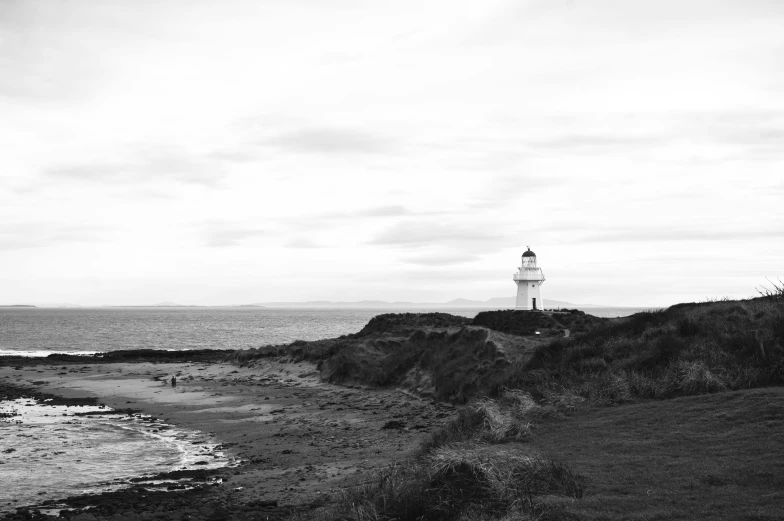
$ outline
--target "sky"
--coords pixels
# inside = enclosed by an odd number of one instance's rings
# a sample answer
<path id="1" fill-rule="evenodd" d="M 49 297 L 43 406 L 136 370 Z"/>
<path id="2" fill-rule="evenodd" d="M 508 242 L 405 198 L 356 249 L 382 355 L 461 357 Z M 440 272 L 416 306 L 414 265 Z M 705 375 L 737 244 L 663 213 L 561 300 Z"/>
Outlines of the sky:
<path id="1" fill-rule="evenodd" d="M 534 250 L 547 279 L 541 295 L 574 303 L 655 307 L 720 298 L 745 298 L 784 274 L 784 1 L 777 0 L 486 0 L 482 1 L 218 0 L 0 0 L 0 304 L 144 305 L 165 301 L 194 305 L 225 305 L 275 301 L 332 300 L 440 301 L 514 296 L 513 275 L 527 246 Z"/>

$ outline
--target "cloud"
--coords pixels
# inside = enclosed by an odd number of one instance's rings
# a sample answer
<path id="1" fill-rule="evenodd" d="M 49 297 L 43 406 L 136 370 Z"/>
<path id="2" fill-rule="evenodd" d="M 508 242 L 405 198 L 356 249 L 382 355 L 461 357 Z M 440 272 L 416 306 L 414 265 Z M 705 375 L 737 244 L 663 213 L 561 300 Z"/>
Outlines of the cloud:
<path id="1" fill-rule="evenodd" d="M 511 238 L 480 228 L 476 225 L 459 225 L 451 223 L 436 223 L 419 220 L 408 220 L 395 224 L 380 233 L 369 243 L 379 245 L 413 247 L 443 247 L 448 246 L 485 247 L 509 244 Z"/>
<path id="2" fill-rule="evenodd" d="M 771 194 L 774 195 L 780 194 L 784 195 L 784 180 L 777 183 L 779 184 L 774 184 L 763 186 L 757 187 L 753 189 L 761 195 Z"/>
<path id="3" fill-rule="evenodd" d="M 230 149 L 226 149 L 224 150 L 218 150 L 207 154 L 207 158 L 233 163 L 242 163 L 255 162 L 261 159 L 258 154 L 250 150 Z"/>
<path id="4" fill-rule="evenodd" d="M 380 206 L 372 207 L 349 212 L 332 212 L 319 214 L 312 217 L 321 220 L 347 220 L 367 218 L 374 218 L 397 217 L 413 215 L 413 212 L 401 205 L 384 205 Z"/>
<path id="5" fill-rule="evenodd" d="M 45 16 L 45 9 L 38 10 L 25 5 L 26 2 L 0 2 L 0 95 L 14 100 L 31 101 L 81 99 L 90 91 L 90 87 L 99 74 L 93 61 L 82 53 L 84 59 L 76 61 L 72 59 L 79 46 L 73 41 L 66 41 L 56 31 L 43 33 L 35 24 L 49 25 L 51 14 Z M 79 82 L 72 79 L 79 78 Z"/>
<path id="6" fill-rule="evenodd" d="M 642 2 L 618 2 L 614 0 L 597 0 L 587 3 L 570 0 L 535 0 L 522 2 L 516 1 L 501 3 L 501 8 L 479 19 L 474 31 L 468 33 L 467 43 L 478 45 L 495 45 L 513 42 L 536 42 L 559 43 L 566 45 L 580 43 L 583 47 L 610 39 L 624 41 L 630 44 L 642 40 L 669 37 L 682 31 L 710 35 L 712 28 L 726 24 L 736 28 L 754 21 L 781 18 L 784 14 L 781 3 L 776 0 L 760 0 L 728 2 L 716 2 L 712 0 L 691 0 L 685 3 L 674 0 L 663 0 L 654 3 Z M 557 29 L 569 27 L 569 34 Z"/>
<path id="7" fill-rule="evenodd" d="M 49 247 L 57 244 L 70 243 L 93 243 L 105 241 L 107 233 L 111 231 L 111 227 L 88 224 L 57 224 L 38 222 L 25 222 L 23 223 L 4 223 L 0 225 L 0 250 L 14 250 L 30 248 Z"/>
<path id="8" fill-rule="evenodd" d="M 378 206 L 361 210 L 348 214 L 351 217 L 390 217 L 411 215 L 413 213 L 402 205 L 386 205 L 384 206 Z"/>
<path id="9" fill-rule="evenodd" d="M 654 146 L 664 144 L 671 140 L 672 136 L 656 135 L 626 135 L 578 133 L 564 134 L 540 140 L 530 140 L 527 144 L 535 149 L 544 150 L 544 149 L 562 152 L 567 151 L 571 153 L 596 153 L 607 152 L 622 148 L 626 149 L 636 147 Z"/>
<path id="10" fill-rule="evenodd" d="M 491 283 L 509 284 L 509 294 L 514 295 L 514 284 L 512 280 L 513 269 L 477 269 L 457 268 L 443 269 L 434 265 L 419 269 L 395 271 L 395 280 L 415 283 L 419 286 L 429 283 L 440 284 L 444 283 L 448 284 L 461 280 L 464 284 Z"/>
<path id="11" fill-rule="evenodd" d="M 297 238 L 290 240 L 284 244 L 285 247 L 289 248 L 302 249 L 307 249 L 322 248 L 327 247 L 317 243 L 311 239 L 302 237 L 303 238 Z"/>
<path id="12" fill-rule="evenodd" d="M 784 227 L 773 228 L 743 229 L 690 228 L 668 227 L 658 228 L 628 228 L 599 233 L 591 233 L 580 236 L 572 241 L 581 243 L 592 242 L 621 243 L 628 242 L 653 242 L 686 241 L 690 242 L 703 241 L 752 240 L 759 240 L 763 239 L 776 240 L 784 236 Z"/>
<path id="13" fill-rule="evenodd" d="M 258 228 L 248 227 L 236 223 L 214 222 L 203 224 L 202 233 L 206 246 L 220 248 L 238 246 L 249 240 L 267 236 L 270 234 L 266 231 Z"/>
<path id="14" fill-rule="evenodd" d="M 224 178 L 225 172 L 221 165 L 207 156 L 199 154 L 193 154 L 180 147 L 172 145 L 145 145 L 128 151 L 126 160 L 109 162 L 101 161 L 67 164 L 45 168 L 42 173 L 47 180 L 80 181 L 90 183 L 133 183 L 153 181 L 171 181 L 181 183 L 215 186 Z"/>
<path id="15" fill-rule="evenodd" d="M 467 205 L 472 208 L 483 209 L 497 207 L 507 203 L 515 203 L 518 197 L 530 194 L 558 185 L 564 182 L 561 178 L 556 176 L 548 177 L 525 174 L 511 175 L 496 176 L 485 183 L 477 195 Z"/>
<path id="16" fill-rule="evenodd" d="M 290 132 L 283 133 L 260 142 L 261 145 L 276 147 L 296 153 L 333 154 L 370 154 L 389 153 L 393 152 L 397 145 L 397 141 L 390 138 L 359 130 L 343 128 L 305 128 Z"/>
<path id="17" fill-rule="evenodd" d="M 315 228 L 328 228 L 334 225 L 344 224 L 351 221 L 357 221 L 367 219 L 382 219 L 386 218 L 411 216 L 415 213 L 401 205 L 382 205 L 380 206 L 370 207 L 353 211 L 339 212 L 326 212 L 301 216 L 288 222 L 298 228 L 304 230 L 311 230 Z"/>
<path id="18" fill-rule="evenodd" d="M 403 263 L 428 266 L 439 266 L 463 264 L 480 260 L 480 256 L 455 252 L 456 253 L 446 255 L 442 253 L 426 254 L 418 255 L 401 259 Z"/>
<path id="19" fill-rule="evenodd" d="M 86 2 L 78 0 L 63 2 L 45 0 L 34 2 L 13 0 L 0 2 L 0 96 L 27 103 L 86 101 L 111 81 L 114 64 L 128 52 L 132 56 L 142 52 L 147 45 L 155 45 L 159 37 L 171 29 L 164 16 L 165 10 L 175 7 L 137 4 L 128 9 L 116 2 Z"/>
<path id="20" fill-rule="evenodd" d="M 733 154 L 736 156 L 740 155 L 745 159 L 775 159 L 784 157 L 784 111 L 770 110 L 771 111 L 752 110 L 748 111 L 726 111 L 687 113 L 678 118 L 677 133 L 694 141 L 712 143 L 724 147 L 744 147 L 743 152 Z"/>

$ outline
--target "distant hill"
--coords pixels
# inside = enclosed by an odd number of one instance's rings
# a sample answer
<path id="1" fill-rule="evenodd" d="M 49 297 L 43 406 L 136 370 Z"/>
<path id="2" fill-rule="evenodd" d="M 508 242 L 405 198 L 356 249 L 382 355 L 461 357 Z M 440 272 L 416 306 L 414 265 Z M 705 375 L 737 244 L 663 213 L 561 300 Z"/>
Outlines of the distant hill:
<path id="1" fill-rule="evenodd" d="M 0 308 L 34 308 L 37 306 L 31 305 L 20 304 L 16 304 L 14 305 L 0 305 Z"/>
<path id="2" fill-rule="evenodd" d="M 171 302 L 161 302 L 156 304 L 146 305 L 119 306 L 109 306 L 112 307 L 182 307 L 186 308 L 201 307 L 206 307 L 199 305 L 187 305 Z"/>
<path id="3" fill-rule="evenodd" d="M 345 301 L 329 301 L 277 302 L 266 302 L 251 305 L 267 307 L 290 308 L 382 308 L 386 309 L 395 308 L 407 309 L 416 308 L 473 308 L 496 309 L 510 309 L 515 307 L 515 297 L 496 297 L 485 301 L 460 298 L 441 303 L 425 302 L 421 303 L 401 301 L 388 302 L 379 300 Z M 549 299 L 543 299 L 545 308 L 586 307 L 596 307 L 590 304 L 574 304 L 569 302 Z"/>

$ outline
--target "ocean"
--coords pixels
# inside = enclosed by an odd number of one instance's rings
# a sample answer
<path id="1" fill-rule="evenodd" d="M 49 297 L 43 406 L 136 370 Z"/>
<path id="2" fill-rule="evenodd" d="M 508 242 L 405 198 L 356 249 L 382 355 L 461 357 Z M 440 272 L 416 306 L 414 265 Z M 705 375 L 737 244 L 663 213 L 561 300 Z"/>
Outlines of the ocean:
<path id="1" fill-rule="evenodd" d="M 414 309 L 348 308 L 344 309 L 302 309 L 207 307 L 116 308 L 112 307 L 92 308 L 21 308 L 0 308 L 0 355 L 45 356 L 52 353 L 86 354 L 119 350 L 144 349 L 182 350 L 189 349 L 243 349 L 273 344 L 283 344 L 298 340 L 314 340 L 334 337 L 359 331 L 372 317 L 382 313 L 419 312 L 444 312 L 473 318 L 481 309 L 470 308 Z M 587 313 L 604 317 L 626 316 L 649 308 L 597 308 L 584 308 Z"/>

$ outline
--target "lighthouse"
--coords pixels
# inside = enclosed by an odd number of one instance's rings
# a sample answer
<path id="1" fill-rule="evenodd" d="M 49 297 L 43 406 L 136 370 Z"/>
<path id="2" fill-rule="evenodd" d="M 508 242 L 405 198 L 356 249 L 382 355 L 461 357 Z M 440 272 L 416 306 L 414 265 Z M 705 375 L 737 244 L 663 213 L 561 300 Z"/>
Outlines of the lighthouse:
<path id="1" fill-rule="evenodd" d="M 541 268 L 537 267 L 537 260 L 536 255 L 529 247 L 522 255 L 522 262 L 517 273 L 513 273 L 513 279 L 517 286 L 517 293 L 515 309 L 522 310 L 542 310 L 544 307 L 540 287 L 544 283 L 545 279 Z"/>

